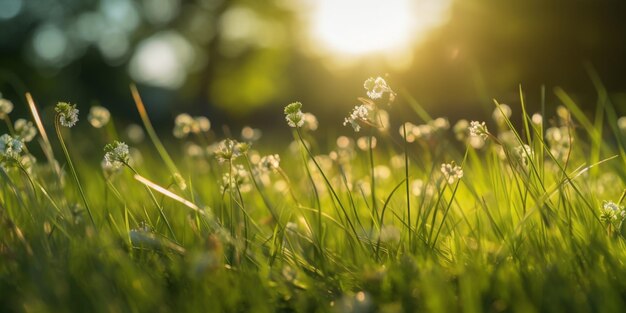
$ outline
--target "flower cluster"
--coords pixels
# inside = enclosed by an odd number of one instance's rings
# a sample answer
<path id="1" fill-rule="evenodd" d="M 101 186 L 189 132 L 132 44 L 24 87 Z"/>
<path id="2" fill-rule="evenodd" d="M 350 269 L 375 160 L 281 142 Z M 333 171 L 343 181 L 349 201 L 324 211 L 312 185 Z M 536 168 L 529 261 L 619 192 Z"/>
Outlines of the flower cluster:
<path id="1" fill-rule="evenodd" d="M 285 118 L 289 126 L 293 128 L 298 128 L 303 126 L 305 122 L 304 115 L 301 110 L 302 103 L 298 102 L 294 102 L 286 106 L 284 109 Z"/>
<path id="2" fill-rule="evenodd" d="M 371 121 L 369 119 L 370 113 L 372 109 L 369 105 L 365 104 L 361 104 L 354 107 L 354 108 L 348 117 L 345 118 L 343 125 L 346 126 L 348 125 L 352 126 L 355 132 L 359 132 L 361 128 L 361 123 L 371 124 Z"/>
<path id="3" fill-rule="evenodd" d="M 239 157 L 249 149 L 249 144 L 245 143 L 241 143 L 231 139 L 225 139 L 219 143 L 214 153 L 219 163 L 229 162 Z"/>
<path id="4" fill-rule="evenodd" d="M 448 184 L 453 184 L 458 180 L 463 177 L 463 171 L 461 167 L 457 165 L 453 160 L 451 163 L 445 163 L 441 165 L 441 171 L 445 179 Z"/>
<path id="5" fill-rule="evenodd" d="M 78 121 L 78 115 L 79 111 L 76 106 L 65 102 L 60 102 L 56 105 L 55 110 L 58 118 L 61 125 L 69 128 L 74 126 Z"/>
<path id="6" fill-rule="evenodd" d="M 24 145 L 21 139 L 16 137 L 13 137 L 7 134 L 3 134 L 5 135 L 0 136 L 0 156 L 3 159 L 9 159 L 18 160 L 23 150 Z"/>
<path id="7" fill-rule="evenodd" d="M 120 169 L 124 165 L 129 163 L 130 159 L 130 154 L 128 145 L 123 142 L 115 141 L 111 144 L 107 144 L 104 148 L 105 155 L 104 156 L 103 168 L 115 170 Z"/>
<path id="8" fill-rule="evenodd" d="M 14 107 L 13 103 L 9 100 L 8 99 L 0 98 L 0 118 L 4 118 L 5 117 L 10 113 L 11 113 Z"/>
<path id="9" fill-rule="evenodd" d="M 104 107 L 100 106 L 93 106 L 92 108 L 91 106 L 88 116 L 88 120 L 91 125 L 95 128 L 100 128 L 104 126 L 109 123 L 111 116 L 109 110 Z"/>
<path id="10" fill-rule="evenodd" d="M 607 225 L 620 224 L 626 217 L 626 211 L 624 207 L 611 201 L 604 201 L 600 210 L 601 212 L 600 217 L 601 221 Z"/>
<path id="11" fill-rule="evenodd" d="M 364 88 L 368 97 L 373 100 L 381 98 L 385 92 L 392 94 L 393 92 L 385 80 L 381 77 L 375 77 L 377 78 L 369 77 L 364 83 Z"/>
<path id="12" fill-rule="evenodd" d="M 238 164 L 234 166 L 230 172 L 226 172 L 222 177 L 222 184 L 220 189 L 222 193 L 224 193 L 229 190 L 234 190 L 238 189 L 242 192 L 246 192 L 251 190 L 250 179 L 247 172 L 243 166 Z M 232 176 L 230 175 L 232 171 Z"/>
<path id="13" fill-rule="evenodd" d="M 184 138 L 191 133 L 195 134 L 199 134 L 203 132 L 207 132 L 210 130 L 211 124 L 208 118 L 201 116 L 192 117 L 188 114 L 184 113 L 178 115 L 175 120 L 175 125 L 173 131 L 173 135 L 177 138 Z"/>
<path id="14" fill-rule="evenodd" d="M 262 172 L 277 171 L 280 167 L 280 157 L 278 154 L 275 154 L 271 155 L 263 156 L 260 160 L 258 164 L 259 168 Z"/>
<path id="15" fill-rule="evenodd" d="M 524 144 L 519 146 L 514 149 L 514 156 L 517 161 L 520 165 L 521 164 L 524 169 L 528 168 L 531 162 L 534 155 L 532 148 L 528 145 Z"/>
<path id="16" fill-rule="evenodd" d="M 24 119 L 19 119 L 15 121 L 14 127 L 17 137 L 18 137 L 24 142 L 28 142 L 32 141 L 37 134 L 37 130 L 33 123 Z"/>
<path id="17" fill-rule="evenodd" d="M 550 153 L 554 156 L 555 159 L 564 161 L 569 153 L 570 152 L 571 144 L 573 141 L 573 137 L 569 128 L 564 126 L 560 127 L 551 127 L 546 130 L 545 134 L 545 138 L 548 145 L 550 149 Z"/>
<path id="18" fill-rule="evenodd" d="M 479 137 L 483 139 L 483 141 L 487 140 L 489 136 L 489 133 L 485 122 L 471 121 L 470 124 L 469 129 L 468 127 L 470 136 L 475 137 Z"/>

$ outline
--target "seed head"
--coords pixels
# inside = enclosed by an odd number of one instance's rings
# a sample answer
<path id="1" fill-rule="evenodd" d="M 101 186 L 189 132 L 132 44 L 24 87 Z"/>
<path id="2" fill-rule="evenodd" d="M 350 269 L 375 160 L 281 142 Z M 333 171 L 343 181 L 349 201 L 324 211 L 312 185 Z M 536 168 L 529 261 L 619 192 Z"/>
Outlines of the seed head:
<path id="1" fill-rule="evenodd" d="M 65 127 L 71 128 L 77 123 L 79 110 L 77 109 L 75 105 L 64 102 L 60 102 L 56 105 L 55 110 L 58 118 L 61 125 Z"/>

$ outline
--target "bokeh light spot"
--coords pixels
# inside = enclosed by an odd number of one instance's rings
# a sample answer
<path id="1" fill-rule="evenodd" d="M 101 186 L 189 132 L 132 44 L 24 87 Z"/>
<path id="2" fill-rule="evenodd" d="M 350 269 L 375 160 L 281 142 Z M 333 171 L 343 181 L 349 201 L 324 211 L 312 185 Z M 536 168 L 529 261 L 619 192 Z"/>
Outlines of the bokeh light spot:
<path id="1" fill-rule="evenodd" d="M 176 32 L 170 31 L 156 34 L 146 39 L 139 44 L 130 62 L 129 67 L 130 74 L 136 81 L 157 87 L 161 87 L 171 89 L 180 87 L 184 82 L 188 72 L 194 62 L 195 56 L 193 48 L 186 39 Z"/>

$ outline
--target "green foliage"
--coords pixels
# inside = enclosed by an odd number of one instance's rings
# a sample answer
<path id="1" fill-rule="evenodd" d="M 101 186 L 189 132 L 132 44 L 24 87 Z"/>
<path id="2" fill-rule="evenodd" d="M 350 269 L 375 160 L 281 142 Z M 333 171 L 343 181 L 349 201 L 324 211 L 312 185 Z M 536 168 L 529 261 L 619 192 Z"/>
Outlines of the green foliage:
<path id="1" fill-rule="evenodd" d="M 443 119 L 416 126 L 401 120 L 400 138 L 390 134 L 387 123 L 361 125 L 371 135 L 357 139 L 339 137 L 336 145 L 322 145 L 307 127 L 287 128 L 295 135 L 293 143 L 262 139 L 253 143 L 227 139 L 218 144 L 208 129 L 192 133 L 183 144 L 162 145 L 158 138 L 129 147 L 103 128 L 89 129 L 66 143 L 57 127 L 63 150 L 75 180 L 57 174 L 53 165 L 42 162 L 26 166 L 23 162 L 2 163 L 0 195 L 0 311 L 159 312 L 163 311 L 256 312 L 295 311 L 380 312 L 422 311 L 445 312 L 521 311 L 622 312 L 626 304 L 626 244 L 622 232 L 625 169 L 622 149 L 623 133 L 614 125 L 605 133 L 595 127 L 618 120 L 608 99 L 596 119 L 581 121 L 576 104 L 560 89 L 556 95 L 566 102 L 554 120 L 532 118 L 526 113 L 522 96 L 519 106 L 496 104 L 496 124 L 472 123 L 474 136 L 467 127 L 455 127 L 456 137 L 449 133 L 449 123 Z M 522 115 L 524 125 L 519 133 L 509 119 L 508 110 Z M 285 107 L 286 116 L 301 114 L 301 102 Z M 105 152 L 94 158 L 88 150 L 106 144 Z M 106 163 L 120 162 L 116 171 L 107 171 Z M 595 132 L 582 133 L 574 126 L 579 123 Z M 17 161 L 29 151 L 25 149 L 13 158 Z"/>

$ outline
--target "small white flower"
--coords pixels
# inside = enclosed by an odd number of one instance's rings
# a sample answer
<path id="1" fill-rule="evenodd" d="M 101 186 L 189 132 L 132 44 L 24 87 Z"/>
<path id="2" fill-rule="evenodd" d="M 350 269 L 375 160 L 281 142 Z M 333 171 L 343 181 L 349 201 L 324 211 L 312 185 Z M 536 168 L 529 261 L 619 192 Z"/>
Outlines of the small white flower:
<path id="1" fill-rule="evenodd" d="M 59 121 L 62 126 L 70 128 L 74 126 L 78 121 L 78 115 L 79 111 L 76 107 L 76 105 L 71 104 L 64 102 L 58 102 L 55 108 Z"/>
<path id="2" fill-rule="evenodd" d="M 242 151 L 242 144 L 234 140 L 230 139 L 225 139 L 219 143 L 215 152 L 215 155 L 219 163 L 224 163 L 237 158 L 241 155 Z"/>
<path id="3" fill-rule="evenodd" d="M 529 166 L 534 154 L 530 146 L 529 146 L 525 144 L 519 146 L 515 148 L 514 153 L 514 155 L 517 159 L 523 166 L 525 169 Z"/>
<path id="4" fill-rule="evenodd" d="M 16 160 L 19 158 L 24 146 L 22 141 L 18 138 L 13 137 L 7 134 L 3 134 L 5 135 L 0 136 L 0 156 Z"/>
<path id="5" fill-rule="evenodd" d="M 232 168 L 232 180 L 231 177 L 231 173 L 230 171 L 223 174 L 222 178 L 222 182 L 220 190 L 223 193 L 231 189 L 234 190 L 238 188 L 240 192 L 247 192 L 251 190 L 248 173 L 242 165 L 238 164 Z"/>
<path id="6" fill-rule="evenodd" d="M 360 122 L 369 123 L 370 108 L 367 105 L 364 104 L 355 106 L 349 116 L 344 119 L 343 125 L 346 126 L 349 124 L 352 126 L 355 132 L 359 132 L 361 128 Z"/>
<path id="7" fill-rule="evenodd" d="M 9 100 L 8 99 L 0 98 L 0 118 L 4 118 L 6 116 L 11 113 L 14 107 L 13 103 Z"/>
<path id="8" fill-rule="evenodd" d="M 626 211 L 623 206 L 617 204 L 612 201 L 603 201 L 603 206 L 602 204 L 600 219 L 607 224 L 612 223 L 618 223 L 623 221 L 626 215 Z"/>
<path id="9" fill-rule="evenodd" d="M 387 83 L 382 77 L 375 77 L 377 78 L 369 77 L 364 83 L 364 87 L 369 98 L 374 99 L 380 99 L 385 92 L 392 92 Z"/>
<path id="10" fill-rule="evenodd" d="M 305 122 L 305 117 L 301 110 L 302 104 L 299 102 L 295 102 L 286 106 L 284 109 L 285 118 L 289 126 L 293 128 L 298 128 L 303 126 Z"/>
<path id="11" fill-rule="evenodd" d="M 457 165 L 453 160 L 451 163 L 445 163 L 441 165 L 441 171 L 444 176 L 444 177 L 448 184 L 452 184 L 454 183 L 459 179 L 463 177 L 463 171 L 461 167 Z"/>
<path id="12" fill-rule="evenodd" d="M 480 137 L 484 140 L 487 140 L 489 136 L 489 133 L 486 125 L 485 122 L 472 121 L 470 124 L 469 128 L 469 132 L 470 136 L 475 136 Z"/>
<path id="13" fill-rule="evenodd" d="M 107 144 L 104 149 L 105 153 L 104 160 L 104 166 L 114 169 L 118 169 L 125 165 L 129 163 L 130 158 L 130 154 L 128 145 L 122 142 L 121 142 L 115 140 L 113 144 Z"/>
<path id="14" fill-rule="evenodd" d="M 104 107 L 100 106 L 93 106 L 92 108 L 91 106 L 88 116 L 88 120 L 91 125 L 95 128 L 100 128 L 104 126 L 109 123 L 111 115 L 109 111 L 109 110 Z"/>
<path id="15" fill-rule="evenodd" d="M 280 157 L 278 154 L 275 154 L 271 155 L 263 156 L 260 160 L 258 164 L 258 165 L 261 170 L 266 172 L 271 171 L 275 171 L 279 169 L 280 165 Z"/>
<path id="16" fill-rule="evenodd" d="M 32 141 L 37 134 L 37 130 L 33 123 L 24 119 L 19 119 L 17 120 L 16 120 L 14 125 L 15 131 L 18 137 L 22 139 L 24 142 L 28 142 Z"/>

